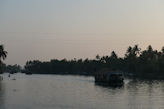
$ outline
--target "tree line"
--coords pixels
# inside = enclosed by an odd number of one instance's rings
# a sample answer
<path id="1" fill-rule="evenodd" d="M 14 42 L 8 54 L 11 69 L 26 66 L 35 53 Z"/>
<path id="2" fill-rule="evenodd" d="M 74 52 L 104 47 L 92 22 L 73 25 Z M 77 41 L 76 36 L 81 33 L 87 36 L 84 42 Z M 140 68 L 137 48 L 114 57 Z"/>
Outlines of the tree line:
<path id="1" fill-rule="evenodd" d="M 7 51 L 4 50 L 4 46 L 0 44 L 0 73 L 5 72 L 15 73 L 18 72 L 28 73 L 39 74 L 65 74 L 86 75 L 94 75 L 94 73 L 102 70 L 103 69 L 115 70 L 119 71 L 126 72 L 126 74 L 136 76 L 134 77 L 151 78 L 157 78 L 164 79 L 164 47 L 159 51 L 153 49 L 151 45 L 148 46 L 146 50 L 141 50 L 138 45 L 130 46 L 128 48 L 125 53 L 124 57 L 118 57 L 118 55 L 113 50 L 109 56 L 101 56 L 97 55 L 94 59 L 74 59 L 70 60 L 64 59 L 60 60 L 56 59 L 51 59 L 53 60 L 43 62 L 38 60 L 28 61 L 26 63 L 23 69 L 18 65 L 6 65 L 2 62 L 7 56 Z"/>
<path id="2" fill-rule="evenodd" d="M 44 62 L 38 61 L 40 60 L 27 61 L 25 66 L 24 67 L 24 71 L 26 72 L 38 74 L 69 74 L 88 75 L 94 75 L 94 73 L 103 69 L 107 68 L 111 70 L 118 70 L 123 72 L 127 72 L 125 73 L 145 78 L 148 77 L 164 78 L 164 47 L 162 47 L 161 51 L 154 50 L 151 45 L 148 46 L 146 50 L 141 51 L 141 47 L 140 49 L 137 44 L 133 46 L 129 46 L 124 56 L 125 57 L 118 57 L 114 50 L 113 52 L 112 50 L 111 55 L 107 56 L 101 56 L 97 55 L 94 59 L 74 59 L 70 60 L 64 59 L 60 60 L 56 59 L 49 60 L 51 61 Z"/>

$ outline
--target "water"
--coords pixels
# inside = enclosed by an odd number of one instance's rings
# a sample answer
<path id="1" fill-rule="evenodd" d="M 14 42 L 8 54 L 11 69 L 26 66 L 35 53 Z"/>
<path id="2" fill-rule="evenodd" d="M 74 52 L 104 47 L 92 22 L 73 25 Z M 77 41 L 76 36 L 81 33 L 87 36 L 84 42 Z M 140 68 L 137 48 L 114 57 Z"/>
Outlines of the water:
<path id="1" fill-rule="evenodd" d="M 94 77 L 75 76 L 71 76 L 49 75 L 31 75 L 17 74 L 13 75 L 9 78 L 7 74 L 3 74 L 4 80 L 0 82 L 0 109 L 164 109 L 164 82 L 160 81 L 152 81 L 130 80 L 125 80 L 125 83 L 123 87 L 105 87 L 94 84 Z"/>

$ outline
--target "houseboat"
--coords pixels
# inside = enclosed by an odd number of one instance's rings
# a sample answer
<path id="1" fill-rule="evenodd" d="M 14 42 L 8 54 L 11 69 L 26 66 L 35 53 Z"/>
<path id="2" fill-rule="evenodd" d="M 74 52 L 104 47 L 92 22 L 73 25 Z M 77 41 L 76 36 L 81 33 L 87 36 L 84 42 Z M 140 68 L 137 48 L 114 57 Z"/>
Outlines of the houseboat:
<path id="1" fill-rule="evenodd" d="M 106 72 L 97 72 L 95 75 L 95 82 L 98 83 L 103 83 L 111 85 L 122 85 L 124 82 L 123 74 L 119 72 L 113 71 L 110 71 Z"/>

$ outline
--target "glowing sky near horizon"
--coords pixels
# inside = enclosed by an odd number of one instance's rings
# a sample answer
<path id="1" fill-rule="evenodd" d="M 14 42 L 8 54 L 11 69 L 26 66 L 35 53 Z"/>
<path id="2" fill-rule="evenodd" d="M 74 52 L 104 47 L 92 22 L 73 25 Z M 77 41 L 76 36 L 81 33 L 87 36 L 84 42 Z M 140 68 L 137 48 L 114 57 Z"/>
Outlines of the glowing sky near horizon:
<path id="1" fill-rule="evenodd" d="M 48 61 L 55 58 L 59 59 L 68 58 L 66 59 L 81 58 L 94 58 L 96 54 L 105 55 L 110 55 L 111 50 L 115 50 L 119 56 L 123 56 L 128 46 L 138 44 L 143 50 L 150 44 L 156 49 L 160 50 L 162 46 L 164 46 L 164 0 L 0 0 L 0 44 L 4 44 L 6 49 L 9 53 L 6 62 L 8 64 L 17 64 L 24 65 L 27 60 L 31 60 L 38 59 L 44 61 Z"/>

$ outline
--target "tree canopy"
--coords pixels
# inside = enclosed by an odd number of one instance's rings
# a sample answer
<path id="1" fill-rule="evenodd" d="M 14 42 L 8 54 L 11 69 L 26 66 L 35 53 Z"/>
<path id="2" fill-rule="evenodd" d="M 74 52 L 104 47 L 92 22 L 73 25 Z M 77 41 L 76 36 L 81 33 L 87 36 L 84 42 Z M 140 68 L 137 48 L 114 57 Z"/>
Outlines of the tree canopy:
<path id="1" fill-rule="evenodd" d="M 153 50 L 152 46 L 150 45 L 148 46 L 146 50 L 141 51 L 141 48 L 137 45 L 132 46 L 134 47 L 130 46 L 128 47 L 124 57 L 118 57 L 118 55 L 114 52 L 116 51 L 112 51 L 110 56 L 102 56 L 96 55 L 95 59 L 78 59 L 68 60 L 64 59 L 62 60 L 54 59 L 50 60 L 52 61 L 42 62 L 38 60 L 31 61 L 27 61 L 25 66 L 24 67 L 26 72 L 36 73 L 43 74 L 71 74 L 90 75 L 94 75 L 94 73 L 102 69 L 109 68 L 107 69 L 115 70 L 119 70 L 128 73 L 130 73 L 136 76 L 143 77 L 152 77 L 163 78 L 164 80 L 164 47 L 162 47 L 161 51 Z"/>

